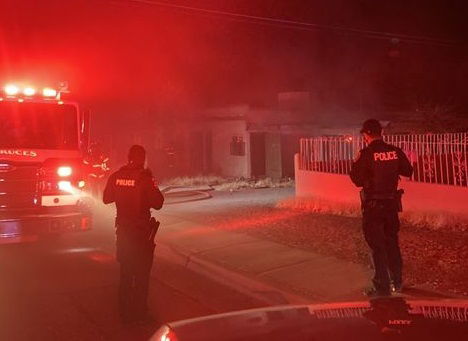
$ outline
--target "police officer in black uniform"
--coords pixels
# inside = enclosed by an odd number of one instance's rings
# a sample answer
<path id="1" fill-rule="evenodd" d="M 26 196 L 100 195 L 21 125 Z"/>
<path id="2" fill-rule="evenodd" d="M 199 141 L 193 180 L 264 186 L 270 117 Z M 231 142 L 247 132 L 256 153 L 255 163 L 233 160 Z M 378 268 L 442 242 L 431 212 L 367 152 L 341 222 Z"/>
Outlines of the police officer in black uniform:
<path id="1" fill-rule="evenodd" d="M 146 156 L 145 149 L 141 146 L 135 145 L 130 148 L 128 156 L 128 164 L 110 176 L 103 194 L 103 202 L 107 204 L 115 202 L 117 211 L 116 224 L 117 246 L 117 259 L 120 265 L 119 306 L 121 316 L 124 322 L 132 322 L 143 321 L 149 318 L 147 307 L 148 287 L 153 258 L 154 244 L 151 235 L 150 212 L 151 208 L 159 210 L 163 204 L 164 198 L 155 184 L 150 170 L 144 168 Z"/>
<path id="2" fill-rule="evenodd" d="M 392 290 L 400 291 L 402 287 L 402 259 L 399 246 L 398 233 L 400 224 L 398 214 L 401 209 L 401 200 L 402 190 L 398 190 L 399 176 L 411 177 L 413 169 L 405 153 L 399 148 L 384 142 L 382 138 L 382 128 L 378 120 L 370 119 L 364 122 L 361 132 L 364 137 L 367 147 L 361 150 L 357 158 L 353 163 L 350 175 L 353 182 L 357 187 L 362 187 L 361 194 L 364 236 L 371 250 L 375 271 L 372 288 L 368 289 L 365 293 L 370 296 L 389 296 Z"/>

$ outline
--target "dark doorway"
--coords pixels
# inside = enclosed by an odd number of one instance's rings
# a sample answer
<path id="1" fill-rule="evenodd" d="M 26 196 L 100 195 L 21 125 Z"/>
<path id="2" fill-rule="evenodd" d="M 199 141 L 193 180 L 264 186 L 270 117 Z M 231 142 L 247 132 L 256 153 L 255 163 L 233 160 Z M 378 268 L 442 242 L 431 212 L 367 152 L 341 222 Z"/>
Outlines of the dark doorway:
<path id="1" fill-rule="evenodd" d="M 265 153 L 265 133 L 250 133 L 250 149 L 251 173 L 252 177 L 261 177 L 265 176 L 266 172 L 265 161 L 266 160 Z"/>
<path id="2" fill-rule="evenodd" d="M 295 169 L 294 168 L 294 155 L 299 152 L 299 145 L 300 135 L 282 135 L 281 140 L 282 176 L 285 178 L 289 177 L 294 178 Z"/>

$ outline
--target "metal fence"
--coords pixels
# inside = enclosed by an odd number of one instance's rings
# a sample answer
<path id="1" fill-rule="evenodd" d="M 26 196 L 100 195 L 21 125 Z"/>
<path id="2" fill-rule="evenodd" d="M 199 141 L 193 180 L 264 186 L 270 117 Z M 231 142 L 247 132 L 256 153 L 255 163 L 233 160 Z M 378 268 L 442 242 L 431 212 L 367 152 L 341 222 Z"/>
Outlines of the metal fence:
<path id="1" fill-rule="evenodd" d="M 399 147 L 405 152 L 414 168 L 413 181 L 421 182 L 460 186 L 468 187 L 468 159 L 467 155 L 468 149 L 468 133 L 450 133 L 448 134 L 393 135 L 384 135 L 384 141 Z M 364 142 L 362 136 L 335 136 L 333 137 L 324 137 L 304 138 L 300 140 L 300 146 L 299 169 L 320 172 L 339 174 L 349 174 L 354 159 L 364 146 Z"/>

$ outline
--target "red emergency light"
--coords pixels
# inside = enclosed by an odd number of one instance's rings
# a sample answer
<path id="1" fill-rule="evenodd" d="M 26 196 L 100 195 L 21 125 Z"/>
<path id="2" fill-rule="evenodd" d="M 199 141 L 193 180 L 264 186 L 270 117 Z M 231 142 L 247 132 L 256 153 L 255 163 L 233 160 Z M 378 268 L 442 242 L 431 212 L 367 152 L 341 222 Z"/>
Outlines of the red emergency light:
<path id="1" fill-rule="evenodd" d="M 23 90 L 23 94 L 26 96 L 31 97 L 29 96 L 34 96 L 36 94 L 36 90 L 34 88 L 30 87 L 25 87 Z"/>
<path id="2" fill-rule="evenodd" d="M 42 95 L 45 97 L 56 97 L 57 95 L 57 90 L 50 88 L 44 88 L 42 91 Z"/>
<path id="3" fill-rule="evenodd" d="M 73 191 L 73 187 L 71 182 L 69 181 L 59 181 L 58 184 L 58 189 L 65 192 L 72 193 Z"/>
<path id="4" fill-rule="evenodd" d="M 72 175 L 72 168 L 68 166 L 60 166 L 62 167 L 58 167 L 57 171 L 57 175 L 59 175 L 61 177 L 67 177 Z"/>
<path id="5" fill-rule="evenodd" d="M 79 167 L 75 164 L 67 162 L 67 163 L 58 162 L 55 160 L 51 159 L 46 161 L 40 172 L 42 179 L 42 193 L 45 195 L 70 194 L 78 194 L 85 186 L 85 182 L 82 178 L 82 175 Z"/>
<path id="6" fill-rule="evenodd" d="M 9 84 L 4 87 L 4 91 L 7 96 L 13 96 L 17 95 L 20 91 L 20 88 L 17 86 L 13 84 Z"/>

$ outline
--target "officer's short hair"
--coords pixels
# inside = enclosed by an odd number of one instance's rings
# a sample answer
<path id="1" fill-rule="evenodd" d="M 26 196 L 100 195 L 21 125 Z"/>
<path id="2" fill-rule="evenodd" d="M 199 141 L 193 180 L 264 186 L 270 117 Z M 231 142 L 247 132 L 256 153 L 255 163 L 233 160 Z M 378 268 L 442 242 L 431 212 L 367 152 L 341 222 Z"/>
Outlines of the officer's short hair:
<path id="1" fill-rule="evenodd" d="M 140 163 L 144 163 L 146 156 L 146 152 L 144 147 L 140 145 L 134 145 L 130 147 L 128 154 L 128 160 L 129 162 Z"/>
<path id="2" fill-rule="evenodd" d="M 362 128 L 360 132 L 365 133 L 372 136 L 380 136 L 382 133 L 382 127 L 379 121 L 375 119 L 367 119 L 363 124 Z"/>

